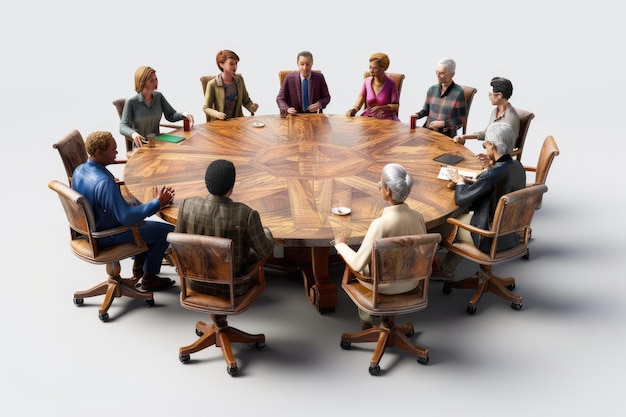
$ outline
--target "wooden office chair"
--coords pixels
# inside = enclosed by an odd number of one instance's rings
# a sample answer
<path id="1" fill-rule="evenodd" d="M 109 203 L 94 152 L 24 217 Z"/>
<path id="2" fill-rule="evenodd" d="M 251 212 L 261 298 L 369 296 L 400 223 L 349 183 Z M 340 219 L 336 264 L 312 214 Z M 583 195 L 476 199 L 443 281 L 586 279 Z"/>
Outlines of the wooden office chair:
<path id="1" fill-rule="evenodd" d="M 534 113 L 519 108 L 515 108 L 520 120 L 519 132 L 515 143 L 514 150 L 510 154 L 511 156 L 516 158 L 520 162 L 526 138 L 530 123 L 534 117 Z"/>
<path id="2" fill-rule="evenodd" d="M 472 102 L 477 90 L 476 88 L 467 86 L 460 86 L 463 88 L 465 96 L 466 106 L 466 116 L 467 114 L 466 120 L 462 127 L 462 134 L 466 134 L 467 132 L 467 122 L 469 118 L 470 111 Z"/>
<path id="3" fill-rule="evenodd" d="M 123 110 L 126 100 L 125 98 L 120 98 L 113 101 L 113 104 L 116 109 L 119 118 L 121 121 Z M 126 150 L 127 154 L 127 158 L 131 157 L 135 150 L 134 145 L 133 139 L 125 135 Z M 183 127 L 182 125 L 178 125 L 170 123 L 163 123 L 165 122 L 159 124 L 159 126 L 171 129 L 179 129 Z"/>
<path id="4" fill-rule="evenodd" d="M 480 270 L 470 277 L 457 281 L 448 280 L 444 281 L 443 289 L 444 293 L 450 293 L 452 288 L 473 289 L 474 293 L 468 304 L 467 313 L 473 315 L 476 311 L 476 306 L 483 294 L 490 292 L 510 302 L 513 309 L 518 310 L 522 309 L 522 297 L 511 292 L 515 287 L 515 277 L 501 278 L 492 274 L 492 267 L 497 264 L 507 262 L 518 258 L 527 256 L 530 233 L 530 226 L 535 210 L 547 188 L 545 184 L 536 184 L 504 195 L 499 200 L 494 213 L 492 230 L 484 230 L 460 222 L 454 218 L 448 218 L 447 222 L 453 225 L 453 229 L 450 235 L 444 239 L 443 244 L 448 250 L 480 265 Z M 461 228 L 482 236 L 493 239 L 489 252 L 481 252 L 472 242 L 455 241 L 455 237 Z M 520 243 L 509 249 L 500 251 L 496 250 L 499 239 L 512 233 L 517 233 L 520 238 Z"/>
<path id="5" fill-rule="evenodd" d="M 86 162 L 88 158 L 88 156 L 82 136 L 78 130 L 73 130 L 54 144 L 52 147 L 58 151 L 64 166 L 68 180 L 68 185 L 71 185 L 71 181 L 74 170 L 80 165 Z M 135 201 L 125 185 L 123 180 L 116 178 L 116 182 L 120 187 L 122 194 L 127 201 L 131 202 Z M 114 164 L 125 164 L 128 160 L 115 160 Z"/>
<path id="6" fill-rule="evenodd" d="M 202 89 L 202 94 L 203 100 L 206 92 L 206 88 L 209 82 L 217 76 L 214 75 L 208 75 L 204 76 L 201 76 L 200 78 Z M 205 113 L 206 118 L 206 122 L 210 122 L 210 120 L 209 116 Z M 255 116 L 253 112 L 251 112 L 251 116 Z M 242 75 L 238 73 L 238 75 L 240 75 L 241 76 Z"/>
<path id="7" fill-rule="evenodd" d="M 410 339 L 414 332 L 413 323 L 409 322 L 403 325 L 396 325 L 395 321 L 398 315 L 419 311 L 427 307 L 429 278 L 432 271 L 432 264 L 441 236 L 437 233 L 429 234 L 384 238 L 375 241 L 370 267 L 372 276 L 366 277 L 346 266 L 341 285 L 347 294 L 360 309 L 380 318 L 381 322 L 378 326 L 355 333 L 343 333 L 341 340 L 341 347 L 348 350 L 352 343 L 372 342 L 376 343 L 375 351 L 370 361 L 369 370 L 370 375 L 378 375 L 380 371 L 379 362 L 387 347 L 396 346 L 417 357 L 419 363 L 426 364 L 429 359 L 428 350 L 412 343 Z M 391 295 L 382 294 L 378 290 L 379 286 L 388 284 L 416 282 L 418 287 L 408 292 Z M 371 291 L 358 280 L 370 281 L 374 287 Z"/>
<path id="8" fill-rule="evenodd" d="M 188 362 L 191 354 L 213 345 L 220 347 L 227 366 L 227 372 L 233 377 L 239 370 L 231 348 L 231 343 L 253 343 L 257 349 L 265 348 L 265 336 L 261 334 L 249 334 L 228 325 L 227 319 L 228 315 L 237 315 L 249 309 L 265 287 L 264 264 L 266 260 L 260 260 L 251 267 L 245 276 L 235 276 L 233 261 L 233 245 L 231 239 L 209 236 L 173 232 L 168 235 L 174 260 L 181 282 L 180 302 L 183 308 L 209 314 L 212 322 L 208 325 L 201 321 L 196 322 L 196 334 L 201 337 L 193 344 L 179 348 L 179 360 L 184 363 Z M 195 291 L 190 287 L 193 281 L 202 283 L 221 284 L 227 289 L 228 298 Z M 250 282 L 249 287 L 243 295 L 235 295 L 235 285 L 246 281 Z"/>
<path id="9" fill-rule="evenodd" d="M 396 83 L 398 91 L 398 97 L 400 100 L 400 98 L 403 82 L 405 78 L 405 74 L 397 73 L 385 72 L 386 76 L 390 78 Z M 364 78 L 371 76 L 371 72 L 369 71 L 365 71 L 364 74 Z"/>
<path id="10" fill-rule="evenodd" d="M 106 322 L 109 318 L 108 310 L 115 298 L 123 296 L 145 300 L 146 304 L 150 306 L 154 304 L 153 293 L 141 291 L 135 288 L 139 278 L 124 279 L 120 275 L 121 270 L 120 261 L 142 253 L 148 250 L 147 244 L 141 238 L 138 228 L 140 224 L 129 226 L 123 226 L 108 230 L 96 231 L 95 218 L 89 201 L 82 195 L 59 181 L 53 180 L 48 183 L 48 187 L 57 193 L 59 197 L 67 218 L 70 229 L 70 246 L 72 251 L 78 258 L 93 264 L 105 264 L 108 277 L 105 281 L 85 291 L 75 291 L 74 296 L 74 305 L 81 306 L 84 302 L 84 298 L 105 295 L 104 300 L 99 310 L 98 315 L 101 321 Z M 113 246 L 102 250 L 98 246 L 95 239 L 119 234 L 129 230 L 133 232 L 134 241 Z"/>

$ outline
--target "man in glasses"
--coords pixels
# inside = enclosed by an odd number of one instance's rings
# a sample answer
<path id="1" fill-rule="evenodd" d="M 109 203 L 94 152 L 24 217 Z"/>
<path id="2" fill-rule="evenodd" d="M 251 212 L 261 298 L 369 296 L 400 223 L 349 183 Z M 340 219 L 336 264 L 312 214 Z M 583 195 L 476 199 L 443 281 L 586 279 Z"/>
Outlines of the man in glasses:
<path id="1" fill-rule="evenodd" d="M 495 106 L 491 114 L 487 127 L 492 124 L 498 122 L 508 123 L 512 128 L 516 137 L 518 136 L 520 127 L 520 119 L 514 107 L 508 102 L 513 92 L 513 87 L 511 81 L 502 77 L 493 77 L 490 83 L 490 89 L 488 95 L 491 104 Z M 458 135 L 453 138 L 455 143 L 464 144 L 466 140 L 471 139 L 485 140 L 485 130 L 469 134 Z"/>

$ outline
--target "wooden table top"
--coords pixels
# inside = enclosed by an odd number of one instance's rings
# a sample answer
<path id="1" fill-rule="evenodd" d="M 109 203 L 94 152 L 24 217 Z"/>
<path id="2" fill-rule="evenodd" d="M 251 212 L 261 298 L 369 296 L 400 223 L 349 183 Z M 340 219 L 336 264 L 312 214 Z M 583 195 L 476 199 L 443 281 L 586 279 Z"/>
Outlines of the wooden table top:
<path id="1" fill-rule="evenodd" d="M 466 158 L 454 166 L 463 169 L 480 170 L 480 165 L 470 150 L 451 141 L 448 137 L 424 128 L 410 130 L 408 124 L 365 117 L 348 118 L 343 115 L 297 114 L 282 118 L 278 115 L 244 117 L 196 125 L 187 133 L 181 129 L 170 133 L 187 139 L 178 143 L 158 141 L 155 148 L 144 147 L 136 151 L 125 166 L 124 181 L 131 193 L 140 201 L 152 200 L 152 187 L 167 185 L 175 187 L 176 199 L 172 207 L 162 210 L 160 214 L 165 220 L 176 223 L 180 202 L 187 197 L 208 194 L 204 180 L 206 168 L 211 161 L 221 158 L 231 160 L 236 165 L 237 175 L 232 200 L 243 202 L 259 211 L 263 225 L 269 227 L 277 245 L 314 247 L 328 246 L 338 230 L 350 229 L 351 233 L 350 244 L 360 243 L 373 219 L 379 217 L 387 203 L 382 200 L 377 186 L 383 165 L 392 162 L 402 164 L 415 180 L 412 191 L 406 203 L 423 214 L 428 228 L 436 227 L 460 209 L 453 201 L 453 190 L 446 187 L 448 182 L 437 178 L 441 164 L 432 159 L 443 153 L 457 154 Z M 331 207 L 348 207 L 353 212 L 345 216 L 331 214 Z"/>

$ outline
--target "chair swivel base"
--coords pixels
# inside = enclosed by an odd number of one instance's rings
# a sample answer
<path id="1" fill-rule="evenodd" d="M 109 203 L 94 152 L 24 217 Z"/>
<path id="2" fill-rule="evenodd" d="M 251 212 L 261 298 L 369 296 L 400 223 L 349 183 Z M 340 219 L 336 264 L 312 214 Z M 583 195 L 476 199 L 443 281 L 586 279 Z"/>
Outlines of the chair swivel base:
<path id="1" fill-rule="evenodd" d="M 99 310 L 99 319 L 104 322 L 108 321 L 109 317 L 108 311 L 114 299 L 120 297 L 124 296 L 136 299 L 144 299 L 147 306 L 153 306 L 154 302 L 153 293 L 139 290 L 135 288 L 139 278 L 121 278 L 119 275 L 115 276 L 110 275 L 107 280 L 87 290 L 75 292 L 73 298 L 74 304 L 78 306 L 83 305 L 84 299 L 101 295 L 105 295 L 104 300 Z"/>
<path id="2" fill-rule="evenodd" d="M 481 265 L 481 269 L 472 276 L 458 281 L 448 280 L 444 281 L 443 288 L 444 293 L 449 294 L 453 288 L 460 289 L 475 289 L 474 294 L 470 300 L 466 312 L 471 315 L 476 313 L 477 305 L 483 294 L 490 292 L 506 300 L 511 302 L 511 307 L 516 310 L 521 310 L 522 306 L 522 297 L 514 294 L 511 292 L 515 287 L 515 278 L 511 277 L 505 278 L 497 277 L 491 273 L 491 266 Z"/>
<path id="3" fill-rule="evenodd" d="M 429 359 L 429 350 L 412 343 L 409 338 L 414 334 L 414 327 L 412 321 L 402 325 L 395 325 L 395 317 L 385 317 L 380 324 L 371 328 L 355 333 L 343 333 L 341 340 L 341 347 L 346 350 L 350 348 L 352 343 L 375 342 L 376 346 L 374 353 L 370 361 L 369 372 L 372 375 L 379 375 L 380 371 L 379 363 L 387 347 L 396 346 L 412 355 L 416 356 L 419 363 L 424 365 L 428 363 Z"/>
<path id="4" fill-rule="evenodd" d="M 199 320 L 196 324 L 196 334 L 200 337 L 193 344 L 179 348 L 179 360 L 183 363 L 190 361 L 190 354 L 194 353 L 214 345 L 221 348 L 222 353 L 227 365 L 227 371 L 229 375 L 234 376 L 239 372 L 238 366 L 233 354 L 231 344 L 234 343 L 254 343 L 255 348 L 259 350 L 266 348 L 264 334 L 250 334 L 228 325 L 226 316 L 212 316 L 213 323 L 205 323 Z"/>

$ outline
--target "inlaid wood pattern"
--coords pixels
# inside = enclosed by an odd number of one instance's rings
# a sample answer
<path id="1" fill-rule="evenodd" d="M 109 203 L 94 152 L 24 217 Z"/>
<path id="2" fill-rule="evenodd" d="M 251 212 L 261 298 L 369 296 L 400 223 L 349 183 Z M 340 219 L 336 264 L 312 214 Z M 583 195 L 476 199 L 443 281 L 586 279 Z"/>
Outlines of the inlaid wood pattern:
<path id="1" fill-rule="evenodd" d="M 208 194 L 203 180 L 206 168 L 212 160 L 222 158 L 231 160 L 237 168 L 237 177 L 232 199 L 245 203 L 259 211 L 263 224 L 271 229 L 277 244 L 285 246 L 327 247 L 338 229 L 349 229 L 352 236 L 349 243 L 360 243 L 372 220 L 380 216 L 386 204 L 381 198 L 377 185 L 382 167 L 389 162 L 401 163 L 414 178 L 414 186 L 406 204 L 423 213 L 428 229 L 438 225 L 459 209 L 453 201 L 453 190 L 446 188 L 447 182 L 436 178 L 441 165 L 432 159 L 443 153 L 459 154 L 467 158 L 456 166 L 467 169 L 480 169 L 480 165 L 468 149 L 451 141 L 448 137 L 423 128 L 410 130 L 408 124 L 365 117 L 348 118 L 342 115 L 298 114 L 282 118 L 275 116 L 245 117 L 196 125 L 189 133 L 181 130 L 171 133 L 187 139 L 177 144 L 159 141 L 154 149 L 145 147 L 136 152 L 126 165 L 124 176 L 128 189 L 140 202 L 152 199 L 152 186 L 170 185 L 176 188 L 176 200 L 172 207 L 162 210 L 161 217 L 176 224 L 179 203 L 186 197 Z M 333 215 L 330 210 L 336 206 L 350 207 L 353 212 L 347 216 Z M 255 122 L 262 122 L 264 127 L 254 127 Z"/>

